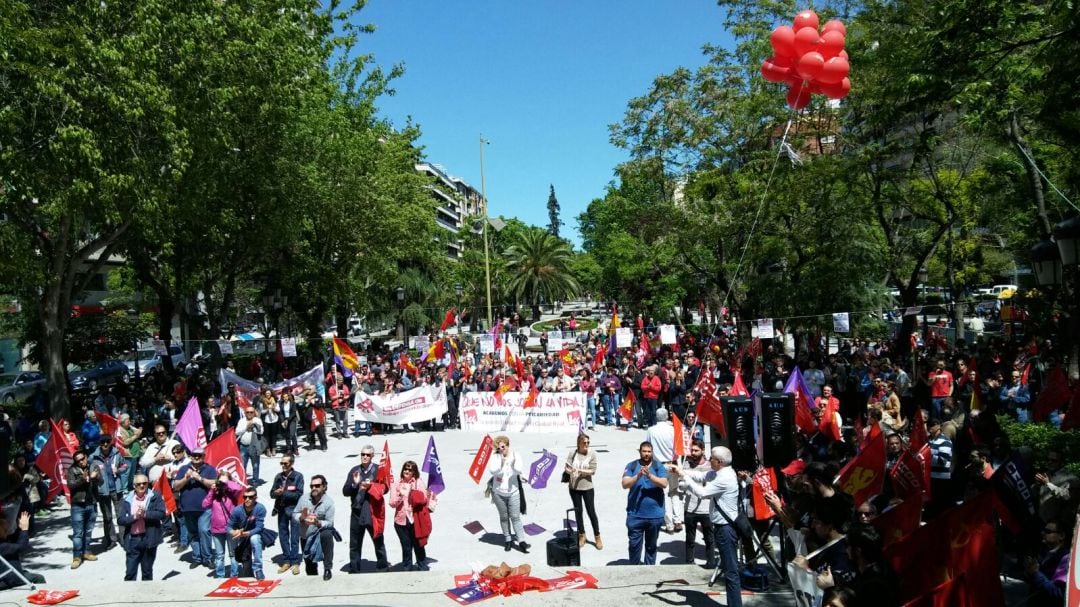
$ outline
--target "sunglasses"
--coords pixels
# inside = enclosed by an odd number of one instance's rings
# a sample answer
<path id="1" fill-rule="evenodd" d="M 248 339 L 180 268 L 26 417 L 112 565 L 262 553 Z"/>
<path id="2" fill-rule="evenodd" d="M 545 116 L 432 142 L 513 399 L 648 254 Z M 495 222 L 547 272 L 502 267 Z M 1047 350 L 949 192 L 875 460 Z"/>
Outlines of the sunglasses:
<path id="1" fill-rule="evenodd" d="M 148 486 L 148 483 L 146 482 L 136 482 L 132 484 L 137 487 L 143 487 Z"/>
<path id="2" fill-rule="evenodd" d="M 155 432 L 155 436 L 162 436 L 166 435 L 166 432 Z"/>
<path id="3" fill-rule="evenodd" d="M 245 500 L 254 500 L 258 497 L 255 495 L 245 495 L 243 496 Z"/>
<path id="4" fill-rule="evenodd" d="M 312 484 L 308 486 L 313 489 L 317 488 L 321 488 L 324 486 L 321 484 Z"/>
<path id="5" fill-rule="evenodd" d="M 373 453 L 361 453 L 361 457 L 373 457 Z"/>
<path id="6" fill-rule="evenodd" d="M 193 459 L 197 459 L 195 458 L 202 459 L 204 456 L 204 454 L 191 454 L 191 456 L 189 456 Z"/>

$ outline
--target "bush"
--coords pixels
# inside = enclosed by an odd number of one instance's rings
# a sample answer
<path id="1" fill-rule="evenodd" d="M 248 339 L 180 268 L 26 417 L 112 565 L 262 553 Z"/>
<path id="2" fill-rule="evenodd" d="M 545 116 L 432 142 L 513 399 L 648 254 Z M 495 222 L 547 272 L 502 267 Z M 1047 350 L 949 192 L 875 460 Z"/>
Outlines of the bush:
<path id="1" fill-rule="evenodd" d="M 1067 463 L 1065 468 L 1072 473 L 1080 476 L 1080 431 L 1063 431 L 1048 423 L 1037 423 L 1033 422 L 1021 423 L 1007 415 L 998 415 L 998 422 L 1008 437 L 1013 448 L 1027 447 L 1031 449 L 1034 457 L 1033 466 L 1042 469 L 1046 464 L 1045 458 L 1048 451 L 1052 449 L 1061 451 Z"/>

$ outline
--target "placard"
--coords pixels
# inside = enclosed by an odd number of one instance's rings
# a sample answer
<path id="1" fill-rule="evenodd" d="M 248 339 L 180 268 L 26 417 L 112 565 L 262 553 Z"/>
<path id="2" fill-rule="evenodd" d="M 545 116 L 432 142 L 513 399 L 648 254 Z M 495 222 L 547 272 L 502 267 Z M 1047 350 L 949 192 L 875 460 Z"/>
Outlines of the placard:
<path id="1" fill-rule="evenodd" d="M 632 346 L 633 338 L 633 332 L 631 328 L 627 327 L 618 327 L 615 332 L 616 342 L 616 348 L 629 348 Z"/>
<path id="2" fill-rule="evenodd" d="M 548 352 L 558 352 L 562 350 L 565 346 L 565 341 L 562 337 L 554 338 L 549 337 L 548 344 Z"/>
<path id="3" fill-rule="evenodd" d="M 845 312 L 833 313 L 833 331 L 839 333 L 848 333 L 850 329 L 849 313 Z"/>
<path id="4" fill-rule="evenodd" d="M 661 344 L 667 345 L 671 345 L 675 344 L 677 340 L 676 335 L 676 327 L 673 325 L 659 325 Z"/>
<path id="5" fill-rule="evenodd" d="M 773 320 L 769 318 L 755 320 L 754 327 L 757 333 L 751 336 L 754 337 L 764 339 L 770 339 L 774 338 L 775 334 L 773 326 Z"/>
<path id="6" fill-rule="evenodd" d="M 282 357 L 297 357 L 296 342 L 296 338 L 281 338 Z"/>
<path id="7" fill-rule="evenodd" d="M 494 354 L 494 337 L 489 334 L 485 334 L 477 336 L 477 342 L 480 354 Z"/>
<path id="8" fill-rule="evenodd" d="M 158 354 L 164 356 L 168 355 L 168 350 L 164 341 L 159 339 L 153 339 L 152 342 L 154 351 Z"/>
<path id="9" fill-rule="evenodd" d="M 233 353 L 233 349 L 231 343 L 227 340 L 220 340 L 216 342 L 222 355 L 228 355 Z"/>
<path id="10" fill-rule="evenodd" d="M 404 392 L 382 395 L 370 395 L 363 392 L 355 392 L 353 401 L 357 419 L 365 421 L 397 425 L 402 424 L 418 423 L 441 418 L 448 410 L 445 387 L 427 384 Z"/>
<path id="11" fill-rule="evenodd" d="M 422 335 L 414 337 L 412 347 L 418 352 L 422 353 L 427 351 L 430 347 L 430 341 L 428 335 Z"/>

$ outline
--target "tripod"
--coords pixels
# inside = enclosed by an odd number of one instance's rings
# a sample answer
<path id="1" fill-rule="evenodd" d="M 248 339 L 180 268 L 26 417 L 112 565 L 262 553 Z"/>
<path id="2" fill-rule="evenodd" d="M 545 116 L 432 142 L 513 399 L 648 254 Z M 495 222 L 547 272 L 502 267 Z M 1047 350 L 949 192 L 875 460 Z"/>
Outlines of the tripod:
<path id="1" fill-rule="evenodd" d="M 13 574 L 17 578 L 27 585 L 28 585 L 31 590 L 37 590 L 36 584 L 27 579 L 17 568 L 12 565 L 2 556 L 0 556 L 0 577 L 1 580 L 9 574 Z"/>
<path id="2" fill-rule="evenodd" d="M 752 531 L 750 534 L 750 538 L 740 537 L 737 549 L 742 555 L 741 561 L 743 567 L 755 564 L 751 559 L 758 553 L 761 553 L 771 567 L 783 581 L 786 577 L 784 570 L 776 561 L 774 556 L 768 551 L 764 547 L 757 533 Z M 716 566 L 708 582 L 708 586 L 712 587 L 721 576 L 723 572 L 721 559 L 716 558 Z M 766 535 L 770 535 L 773 529 L 779 524 L 779 520 L 774 517 L 766 531 Z M 748 538 L 754 550 L 752 554 L 748 555 L 743 548 L 744 543 Z M 784 541 L 781 533 L 781 543 Z M 781 548 L 781 556 L 784 552 Z M 734 528 L 738 531 L 738 526 Z"/>

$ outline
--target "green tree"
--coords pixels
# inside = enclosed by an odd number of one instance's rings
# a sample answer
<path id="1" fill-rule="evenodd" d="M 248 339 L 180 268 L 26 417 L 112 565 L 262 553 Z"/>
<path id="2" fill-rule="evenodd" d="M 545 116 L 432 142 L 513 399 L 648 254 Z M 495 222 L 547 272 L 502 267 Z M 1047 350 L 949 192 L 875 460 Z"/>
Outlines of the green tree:
<path id="1" fill-rule="evenodd" d="M 570 270 L 572 251 L 566 242 L 539 228 L 533 228 L 525 233 L 504 251 L 506 269 L 509 275 L 507 286 L 510 293 L 519 300 L 527 302 L 536 307 L 543 301 L 547 303 L 568 299 L 576 295 L 579 290 L 579 285 Z"/>
<path id="2" fill-rule="evenodd" d="M 547 204 L 549 219 L 549 225 L 548 229 L 549 233 L 556 237 L 559 237 L 559 230 L 561 225 L 560 216 L 560 206 L 555 194 L 554 186 L 550 184 L 549 196 Z"/>
<path id="3" fill-rule="evenodd" d="M 33 354 L 47 377 L 50 408 L 54 418 L 68 415 L 65 342 L 73 298 L 118 248 L 120 241 L 138 218 L 154 215 L 170 187 L 182 173 L 191 155 L 186 132 L 178 125 L 172 95 L 156 68 L 164 63 L 163 26 L 174 7 L 169 3 L 152 0 L 142 1 L 49 3 L 6 0 L 0 12 L 0 90 L 5 103 L 0 119 L 0 213 L 7 218 L 0 225 L 0 259 L 4 259 L 0 291 L 17 293 L 27 315 L 25 340 L 33 344 Z"/>

